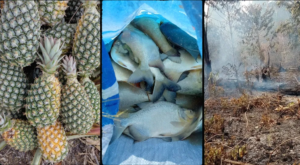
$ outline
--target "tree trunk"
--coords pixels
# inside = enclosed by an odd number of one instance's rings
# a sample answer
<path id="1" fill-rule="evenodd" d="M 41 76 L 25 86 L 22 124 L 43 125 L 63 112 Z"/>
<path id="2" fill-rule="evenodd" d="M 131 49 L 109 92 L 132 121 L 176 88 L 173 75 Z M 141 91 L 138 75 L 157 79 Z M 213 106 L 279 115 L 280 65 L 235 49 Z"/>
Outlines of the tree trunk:
<path id="1" fill-rule="evenodd" d="M 204 72 L 205 70 L 204 75 L 205 78 L 204 81 L 205 79 L 204 84 L 205 86 L 208 85 L 208 79 L 210 74 L 212 70 L 211 66 L 211 62 L 209 56 L 208 44 L 207 37 L 206 29 L 204 27 L 203 41 L 204 45 L 203 49 L 204 65 Z"/>

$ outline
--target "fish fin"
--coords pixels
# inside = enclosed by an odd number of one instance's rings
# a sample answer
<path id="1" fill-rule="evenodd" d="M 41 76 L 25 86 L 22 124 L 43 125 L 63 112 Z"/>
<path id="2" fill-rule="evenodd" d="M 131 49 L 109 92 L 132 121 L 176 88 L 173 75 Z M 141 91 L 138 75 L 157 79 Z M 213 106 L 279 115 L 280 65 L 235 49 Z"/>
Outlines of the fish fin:
<path id="1" fill-rule="evenodd" d="M 159 138 L 165 141 L 166 142 L 172 142 L 172 138 L 170 137 L 161 137 L 163 138 Z"/>
<path id="2" fill-rule="evenodd" d="M 165 90 L 165 87 L 163 82 L 161 81 L 155 81 L 155 83 L 153 93 L 151 99 L 152 102 L 155 102 L 160 99 L 162 95 Z"/>
<path id="3" fill-rule="evenodd" d="M 172 121 L 171 124 L 176 127 L 181 127 L 182 125 L 180 122 Z"/>
<path id="4" fill-rule="evenodd" d="M 148 136 L 146 135 L 144 130 L 136 128 L 137 127 L 131 126 L 129 127 L 129 131 L 132 136 L 135 140 L 139 142 L 142 141 L 147 140 L 148 138 Z"/>
<path id="5" fill-rule="evenodd" d="M 162 59 L 159 59 L 155 60 L 149 63 L 149 66 L 154 67 L 160 69 L 160 71 L 164 71 L 164 65 L 162 61 L 160 60 Z"/>
<path id="6" fill-rule="evenodd" d="M 165 92 L 163 94 L 164 99 L 167 101 L 172 103 L 176 103 L 176 97 L 177 93 L 172 91 L 169 91 L 165 90 Z"/>
<path id="7" fill-rule="evenodd" d="M 177 83 L 176 83 L 166 78 L 164 78 L 163 83 L 163 84 L 165 87 L 166 88 L 170 91 L 174 91 L 175 92 L 179 90 L 181 90 L 180 84 L 179 86 Z"/>
<path id="8" fill-rule="evenodd" d="M 137 68 L 128 79 L 128 82 L 133 83 L 137 83 L 143 81 L 145 81 L 147 85 L 146 89 L 150 89 L 153 85 L 154 81 L 153 79 L 153 75 L 151 71 L 149 70 L 142 70 L 139 68 Z"/>
<path id="9" fill-rule="evenodd" d="M 164 53 L 167 55 L 170 56 L 178 56 L 179 58 L 180 54 L 176 49 L 173 48 L 168 51 Z"/>
<path id="10" fill-rule="evenodd" d="M 181 63 L 181 59 L 180 56 L 168 56 L 168 60 L 169 59 L 173 62 L 181 64 L 179 63 Z"/>
<path id="11" fill-rule="evenodd" d="M 190 72 L 188 71 L 186 71 L 182 73 L 179 78 L 177 82 L 177 83 L 183 80 L 188 76 Z"/>
<path id="12" fill-rule="evenodd" d="M 111 144 L 117 139 L 119 138 L 126 128 L 127 127 L 125 127 L 121 125 L 121 121 L 117 119 L 115 119 L 114 122 L 114 126 L 113 133 L 110 143 Z"/>
<path id="13" fill-rule="evenodd" d="M 163 53 L 159 55 L 161 56 L 160 57 L 162 61 L 166 59 L 167 58 L 169 57 L 165 54 Z"/>

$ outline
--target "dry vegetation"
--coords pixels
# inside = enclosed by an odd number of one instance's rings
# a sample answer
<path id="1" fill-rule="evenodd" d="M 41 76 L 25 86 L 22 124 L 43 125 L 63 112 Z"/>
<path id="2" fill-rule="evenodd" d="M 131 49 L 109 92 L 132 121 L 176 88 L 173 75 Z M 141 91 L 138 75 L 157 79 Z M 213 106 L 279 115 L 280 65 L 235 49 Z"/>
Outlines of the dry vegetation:
<path id="1" fill-rule="evenodd" d="M 84 138 L 72 140 L 68 141 L 69 147 L 69 151 L 68 155 L 64 161 L 54 164 L 57 165 L 99 165 L 100 163 L 100 140 L 92 137 L 90 138 Z M 21 152 L 14 149 L 7 145 L 4 149 L 0 151 L 0 164 L 3 165 L 29 165 L 33 159 L 35 151 Z M 41 165 L 52 165 L 51 163 L 47 163 L 43 161 L 42 161 Z M 4 139 L 0 138 L 0 142 Z"/>
<path id="2" fill-rule="evenodd" d="M 277 93 L 265 93 L 252 91 L 252 96 L 246 92 L 239 92 L 244 90 L 235 89 L 234 91 L 225 90 L 220 87 L 215 86 L 216 79 L 211 79 L 210 84 L 207 89 L 210 97 L 205 100 L 205 164 L 266 164 L 275 165 L 299 163 L 300 153 L 300 133 L 299 129 L 300 121 L 300 97 L 284 95 Z M 231 96 L 229 97 L 220 97 L 225 95 L 224 91 Z"/>

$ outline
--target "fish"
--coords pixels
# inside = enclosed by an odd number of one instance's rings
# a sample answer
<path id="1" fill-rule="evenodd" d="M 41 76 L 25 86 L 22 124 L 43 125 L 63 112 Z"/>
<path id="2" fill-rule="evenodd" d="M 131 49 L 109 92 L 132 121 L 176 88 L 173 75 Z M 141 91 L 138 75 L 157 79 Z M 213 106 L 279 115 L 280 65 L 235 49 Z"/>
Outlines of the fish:
<path id="1" fill-rule="evenodd" d="M 141 18 L 137 18 L 132 21 L 131 24 L 146 34 L 151 38 L 153 39 L 153 40 L 163 53 L 167 55 L 173 62 L 180 63 L 181 61 L 178 51 L 171 46 L 165 37 L 162 33 L 160 29 L 160 23 L 155 20 L 154 18 L 147 17 L 143 17 Z M 177 35 L 175 32 L 173 35 Z"/>
<path id="2" fill-rule="evenodd" d="M 135 62 L 139 64 L 138 67 L 129 78 L 128 81 L 131 83 L 137 83 L 143 81 L 147 82 L 147 91 L 149 91 L 153 85 L 154 81 L 153 80 L 153 75 L 149 67 L 154 67 L 159 68 L 162 72 L 164 69 L 164 65 L 160 58 L 160 56 L 158 48 L 155 44 L 152 39 L 151 39 L 142 32 L 137 29 L 131 25 L 129 24 L 123 31 L 120 35 L 119 38 L 121 42 L 126 44 L 130 48 L 132 52 L 132 57 L 130 54 L 129 58 L 130 56 Z"/>
<path id="3" fill-rule="evenodd" d="M 191 109 L 195 109 L 199 106 L 199 102 L 204 102 L 202 101 L 203 96 L 201 95 L 191 95 L 177 94 L 176 97 L 176 101 L 175 103 L 181 107 L 184 108 Z"/>
<path id="4" fill-rule="evenodd" d="M 119 106 L 119 110 L 123 110 L 132 106 L 136 104 L 143 103 L 141 102 L 151 101 L 151 99 L 149 98 L 153 97 L 144 90 L 135 86 L 129 84 L 125 82 L 118 82 L 119 88 L 119 95 L 120 99 Z"/>
<path id="5" fill-rule="evenodd" d="M 177 82 L 185 78 L 186 78 L 187 74 L 186 75 L 187 71 L 193 70 L 202 69 L 202 62 L 196 62 L 193 58 L 187 51 L 183 50 L 179 50 L 180 56 L 182 60 L 181 64 L 175 63 L 168 59 L 164 60 L 163 63 L 165 67 L 165 69 L 163 72 L 166 76 L 166 77 L 175 82 Z"/>
<path id="6" fill-rule="evenodd" d="M 162 96 L 165 90 L 166 91 L 175 92 L 181 90 L 181 87 L 177 83 L 172 81 L 168 79 L 161 73 L 159 69 L 152 67 L 150 67 L 151 72 L 153 73 L 155 78 L 155 82 L 152 97 L 152 102 L 156 102 Z M 171 97 L 175 97 L 176 95 L 174 96 L 169 96 Z M 173 98 L 170 99 L 173 100 Z"/>
<path id="7" fill-rule="evenodd" d="M 183 48 L 191 54 L 194 59 L 195 60 L 197 61 L 198 60 L 198 56 L 200 56 L 200 52 L 198 47 L 197 40 L 181 29 L 177 26 L 169 22 L 165 22 L 160 25 L 160 29 L 163 34 L 167 39 L 167 40 L 176 45 Z M 177 35 L 174 35 L 175 34 Z"/>
<path id="8" fill-rule="evenodd" d="M 124 53 L 129 53 L 124 51 L 122 52 L 117 51 L 121 45 L 117 45 L 121 43 L 116 42 L 112 50 L 111 54 L 112 58 L 116 63 L 114 63 L 113 67 L 114 67 L 117 79 L 117 81 L 124 81 L 124 80 L 128 81 L 128 76 L 130 73 L 129 71 L 125 71 L 120 67 L 114 65 L 117 63 L 121 66 L 126 70 L 130 70 L 131 72 L 135 72 L 136 68 L 138 68 L 138 64 L 136 63 L 131 59 Z M 162 95 L 165 90 L 167 90 L 175 92 L 181 89 L 181 88 L 177 83 L 170 80 L 165 77 L 158 68 L 150 67 L 150 71 L 151 71 L 155 78 L 154 82 L 154 86 L 152 94 L 152 102 L 156 102 Z M 176 95 L 170 95 L 170 96 L 166 98 L 171 98 L 168 100 L 175 100 Z M 125 48 L 121 48 L 122 51 Z"/>
<path id="9" fill-rule="evenodd" d="M 118 64 L 122 67 L 127 69 L 131 71 L 135 71 L 138 66 L 138 63 L 135 62 L 129 57 L 132 52 L 130 49 L 131 48 L 126 47 L 126 44 L 122 44 L 119 40 L 116 40 L 111 50 L 111 56 L 114 62 Z"/>
<path id="10" fill-rule="evenodd" d="M 112 64 L 115 74 L 116 78 L 118 82 L 128 82 L 128 80 L 130 76 L 132 73 L 133 72 L 129 70 L 120 66 L 120 65 L 113 61 L 112 62 L 111 60 Z"/>
<path id="11" fill-rule="evenodd" d="M 182 108 L 175 104 L 163 101 L 153 103 L 151 102 L 147 102 L 139 104 L 140 110 L 136 112 L 129 114 L 127 118 L 114 118 L 114 128 L 113 135 L 111 139 L 110 144 L 111 144 L 119 138 L 122 133 L 124 133 L 132 138 L 136 141 L 143 141 L 154 137 L 167 139 L 182 140 L 188 133 L 186 132 L 192 132 L 196 128 L 190 128 L 189 125 L 195 125 L 194 122 L 199 120 L 195 118 L 195 112 L 191 110 Z"/>
<path id="12" fill-rule="evenodd" d="M 202 83 L 202 69 L 197 69 L 199 70 L 193 70 L 189 71 L 189 72 L 186 78 L 179 82 L 178 81 L 178 85 L 180 85 L 181 89 L 177 91 L 178 94 L 193 95 L 201 95 L 203 94 Z"/>

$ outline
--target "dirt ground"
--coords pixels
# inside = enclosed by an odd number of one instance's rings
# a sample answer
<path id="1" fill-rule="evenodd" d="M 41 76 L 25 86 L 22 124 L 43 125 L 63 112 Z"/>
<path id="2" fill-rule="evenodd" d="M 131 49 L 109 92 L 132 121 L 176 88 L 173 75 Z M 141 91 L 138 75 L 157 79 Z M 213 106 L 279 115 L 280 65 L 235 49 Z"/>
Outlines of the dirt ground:
<path id="1" fill-rule="evenodd" d="M 205 97 L 205 164 L 246 164 L 246 163 L 258 165 L 268 164 L 271 165 L 300 164 L 300 96 L 283 95 L 279 93 L 264 92 L 258 91 L 252 91 L 252 96 L 248 93 L 242 94 L 236 89 L 224 89 L 224 92 L 218 96 Z M 289 72 L 284 72 L 273 78 L 273 81 L 282 82 L 283 80 L 297 83 L 292 75 L 299 77 L 299 73 Z"/>
<path id="2" fill-rule="evenodd" d="M 69 145 L 69 152 L 65 160 L 59 163 L 55 164 L 56 165 L 99 165 L 100 163 L 100 151 L 93 145 L 89 145 L 85 144 L 85 139 L 74 139 L 76 140 L 72 140 L 68 141 Z M 0 151 L 0 164 L 3 165 L 30 165 L 31 162 L 34 156 L 35 150 L 33 151 L 24 152 L 20 152 L 14 149 L 7 145 L 4 149 Z M 53 165 L 52 163 L 48 163 L 44 161 L 42 161 L 41 165 Z M 4 139 L 0 138 L 0 142 Z"/>

